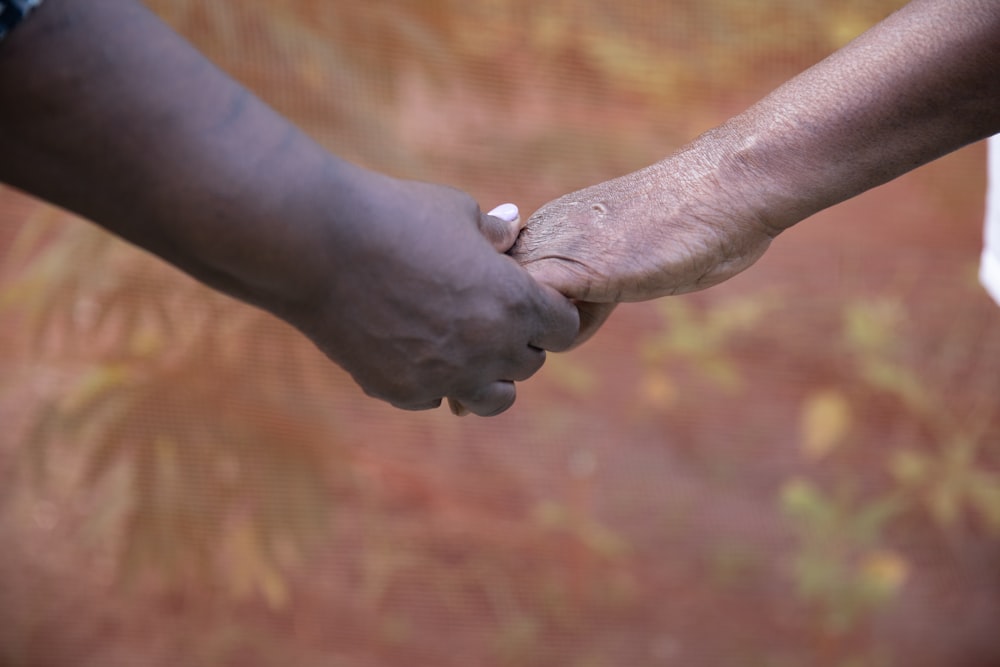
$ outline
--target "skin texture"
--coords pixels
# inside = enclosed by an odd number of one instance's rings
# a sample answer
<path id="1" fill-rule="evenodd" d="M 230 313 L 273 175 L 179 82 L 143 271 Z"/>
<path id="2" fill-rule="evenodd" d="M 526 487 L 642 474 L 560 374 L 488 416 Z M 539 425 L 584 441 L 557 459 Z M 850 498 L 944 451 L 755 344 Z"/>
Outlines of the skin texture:
<path id="1" fill-rule="evenodd" d="M 468 195 L 447 187 L 392 178 L 360 168 L 335 157 L 214 66 L 140 4 L 129 0 L 48 0 L 0 45 L 0 180 L 82 216 L 171 263 L 214 288 L 280 316 L 311 338 L 330 358 L 347 370 L 368 394 L 409 410 L 436 407 L 444 397 L 478 415 L 493 415 L 507 409 L 515 399 L 514 382 L 530 377 L 544 363 L 545 351 L 567 348 L 578 331 L 576 308 L 552 289 L 539 285 L 505 254 L 517 234 L 517 225 L 484 215 Z"/>
<path id="2" fill-rule="evenodd" d="M 582 321 L 578 344 L 594 333 L 618 302 L 645 300 L 704 289 L 728 279 L 752 265 L 780 232 L 818 211 L 845 200 L 970 143 L 1000 132 L 1000 3 L 993 0 L 915 0 L 847 46 L 785 84 L 740 115 L 706 133 L 662 161 L 638 171 L 555 199 L 533 214 L 511 252 L 537 279 L 577 301 Z"/>

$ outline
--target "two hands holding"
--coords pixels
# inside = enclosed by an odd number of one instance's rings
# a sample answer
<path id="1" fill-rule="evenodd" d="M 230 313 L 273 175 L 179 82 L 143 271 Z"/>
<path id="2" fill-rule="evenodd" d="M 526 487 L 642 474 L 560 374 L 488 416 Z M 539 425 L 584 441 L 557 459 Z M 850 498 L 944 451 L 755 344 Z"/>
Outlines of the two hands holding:
<path id="1" fill-rule="evenodd" d="M 566 350 L 596 330 L 617 301 L 643 299 L 705 287 L 750 263 L 770 238 L 753 223 L 719 215 L 718 194 L 685 152 L 650 169 L 558 199 L 534 214 L 521 231 L 515 214 L 483 215 L 473 198 L 453 188 L 394 178 L 341 160 L 215 66 L 135 0 L 62 0 L 45 3 L 0 46 L 0 180 L 88 219 L 219 290 L 280 317 L 305 334 L 370 395 L 405 409 L 429 409 L 448 399 L 454 412 L 494 416 L 513 405 L 516 382 L 529 378 L 544 364 L 546 351 Z"/>
<path id="2" fill-rule="evenodd" d="M 218 290 L 264 309 L 296 326 L 371 395 L 406 409 L 431 409 L 447 398 L 456 413 L 499 414 L 515 401 L 514 382 L 526 379 L 543 365 L 546 351 L 566 350 L 593 334 L 619 302 L 645 300 L 702 289 L 723 281 L 754 264 L 778 233 L 817 212 L 1000 130 L 1000 3 L 977 0 L 914 0 L 851 43 L 783 85 L 753 106 L 653 166 L 558 198 L 533 213 L 522 230 L 510 211 L 484 216 L 472 198 L 452 188 L 392 178 L 340 160 L 219 69 L 136 0 L 62 0 L 43 4 L 0 45 L 0 181 L 74 212 L 167 261 Z"/>
<path id="3" fill-rule="evenodd" d="M 381 188 L 382 200 L 419 213 L 381 251 L 380 260 L 361 264 L 374 269 L 369 276 L 352 273 L 352 283 L 364 294 L 338 329 L 295 324 L 353 376 L 366 392 L 404 409 L 435 408 L 445 396 L 455 414 L 497 415 L 515 402 L 514 382 L 532 376 L 544 363 L 545 351 L 562 351 L 581 343 L 598 329 L 618 302 L 643 300 L 700 289 L 721 281 L 750 265 L 767 247 L 772 234 L 754 221 L 721 216 L 718 207 L 697 204 L 692 179 L 663 177 L 666 169 L 680 168 L 684 158 L 680 155 L 658 166 L 561 197 L 543 206 L 522 226 L 515 207 L 507 204 L 484 215 L 466 194 L 441 186 L 395 181 Z"/>
<path id="4" fill-rule="evenodd" d="M 393 268 L 370 282 L 388 288 L 374 293 L 400 295 L 379 303 L 392 305 L 399 328 L 362 332 L 354 351 L 365 347 L 365 340 L 382 342 L 365 353 L 382 358 L 386 349 L 397 352 L 386 366 L 330 352 L 369 392 L 405 407 L 430 407 L 446 396 L 478 414 L 497 414 L 514 401 L 513 381 L 527 377 L 543 363 L 543 350 L 563 350 L 591 336 L 619 302 L 645 300 L 694 291 L 718 284 L 752 265 L 780 232 L 822 210 L 882 184 L 961 147 L 1000 132 L 1000 3 L 977 0 L 914 0 L 818 64 L 785 83 L 751 107 L 652 166 L 558 198 L 535 212 L 519 235 L 494 219 L 480 217 L 477 207 L 455 192 L 440 189 L 427 199 L 405 204 L 424 215 L 396 233 L 406 240 L 395 264 L 413 270 L 398 282 Z M 348 339 L 350 331 L 329 337 L 313 336 L 315 341 Z M 368 322 L 386 323 L 386 310 Z"/>

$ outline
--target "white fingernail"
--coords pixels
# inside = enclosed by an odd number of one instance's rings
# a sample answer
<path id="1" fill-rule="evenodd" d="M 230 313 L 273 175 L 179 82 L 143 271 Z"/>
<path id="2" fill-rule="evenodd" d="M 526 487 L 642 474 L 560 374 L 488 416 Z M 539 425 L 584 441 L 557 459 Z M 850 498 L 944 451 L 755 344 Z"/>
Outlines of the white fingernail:
<path id="1" fill-rule="evenodd" d="M 487 214 L 496 217 L 507 222 L 513 222 L 517 220 L 519 216 L 519 209 L 514 203 L 506 203 L 498 206 Z"/>

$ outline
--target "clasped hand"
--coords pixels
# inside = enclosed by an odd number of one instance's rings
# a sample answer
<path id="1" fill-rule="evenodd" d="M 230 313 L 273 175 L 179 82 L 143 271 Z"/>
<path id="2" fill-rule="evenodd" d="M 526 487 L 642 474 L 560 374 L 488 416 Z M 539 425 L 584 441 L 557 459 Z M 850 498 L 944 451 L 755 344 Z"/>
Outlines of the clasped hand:
<path id="1" fill-rule="evenodd" d="M 470 197 L 452 188 L 370 175 L 375 180 L 359 190 L 382 193 L 358 206 L 357 215 L 366 222 L 346 226 L 363 232 L 335 242 L 351 267 L 328 293 L 329 306 L 295 323 L 352 375 L 367 393 L 406 409 L 436 408 L 444 397 L 478 415 L 499 414 L 515 401 L 514 381 L 526 380 L 543 365 L 546 350 L 558 351 L 580 344 L 599 328 L 618 302 L 646 300 L 708 288 L 747 268 L 764 253 L 776 232 L 756 217 L 745 195 L 736 193 L 737 180 L 720 188 L 717 174 L 695 150 L 681 152 L 645 169 L 557 198 L 535 211 L 519 234 L 518 226 L 482 213 Z"/>
<path id="2" fill-rule="evenodd" d="M 507 410 L 515 400 L 515 382 L 529 378 L 544 364 L 546 350 L 566 350 L 577 336 L 579 320 L 574 305 L 553 289 L 537 282 L 505 253 L 519 233 L 518 225 L 483 213 L 468 195 L 448 187 L 395 179 L 369 172 L 339 202 L 340 223 L 331 229 L 349 229 L 355 232 L 321 240 L 316 248 L 332 248 L 333 258 L 320 257 L 310 275 L 326 276 L 333 267 L 335 279 L 314 291 L 322 296 L 306 300 L 307 307 L 282 315 L 312 339 L 332 359 L 349 372 L 366 393 L 401 408 L 415 410 L 435 408 L 448 396 L 454 411 L 490 416 Z M 351 203 L 351 191 L 359 194 Z"/>

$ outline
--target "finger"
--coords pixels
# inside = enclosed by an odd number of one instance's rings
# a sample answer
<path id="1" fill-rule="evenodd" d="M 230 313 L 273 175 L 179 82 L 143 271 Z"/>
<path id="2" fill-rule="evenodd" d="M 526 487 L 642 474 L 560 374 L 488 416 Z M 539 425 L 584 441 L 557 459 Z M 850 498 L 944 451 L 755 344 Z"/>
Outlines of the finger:
<path id="1" fill-rule="evenodd" d="M 545 285 L 537 285 L 538 328 L 529 341 L 531 345 L 544 350 L 562 351 L 570 348 L 576 339 L 580 329 L 580 315 L 575 305 L 552 288 Z"/>
<path id="2" fill-rule="evenodd" d="M 586 268 L 575 262 L 569 262 L 553 259 L 546 259 L 538 261 L 525 260 L 523 256 L 518 256 L 515 251 L 514 257 L 536 281 L 553 289 L 559 293 L 573 299 L 583 301 L 592 300 L 611 301 L 615 299 L 603 298 L 606 296 L 596 289 L 592 278 Z"/>
<path id="3" fill-rule="evenodd" d="M 579 313 L 580 323 L 579 332 L 571 347 L 575 348 L 582 344 L 595 334 L 597 330 L 601 327 L 611 314 L 615 308 L 617 304 L 609 303 L 575 302 Z"/>
<path id="4" fill-rule="evenodd" d="M 528 379 L 541 369 L 546 359 L 546 351 L 534 345 L 527 345 L 520 349 L 510 363 L 505 366 L 500 376 L 503 380 L 516 381 L 523 381 Z"/>
<path id="5" fill-rule="evenodd" d="M 454 397 L 455 401 L 470 413 L 485 417 L 498 415 L 511 407 L 515 401 L 516 391 L 514 383 L 509 381 L 496 381 L 475 390 L 463 393 Z M 450 403 L 454 399 L 448 398 Z"/>
<path id="6" fill-rule="evenodd" d="M 420 411 L 434 409 L 439 407 L 442 401 L 441 397 L 429 401 L 411 402 L 391 402 L 392 405 L 397 408 L 410 411 Z"/>
<path id="7" fill-rule="evenodd" d="M 510 249 L 514 244 L 522 226 L 518 207 L 511 203 L 505 203 L 495 208 L 488 213 L 480 215 L 479 229 L 482 234 L 493 246 L 499 252 L 503 253 Z"/>

